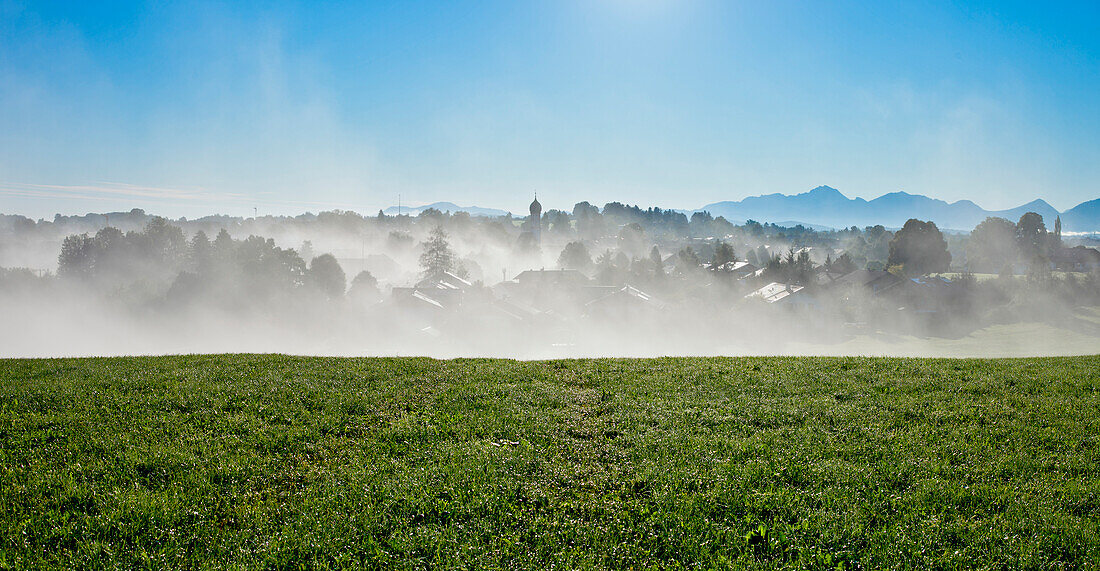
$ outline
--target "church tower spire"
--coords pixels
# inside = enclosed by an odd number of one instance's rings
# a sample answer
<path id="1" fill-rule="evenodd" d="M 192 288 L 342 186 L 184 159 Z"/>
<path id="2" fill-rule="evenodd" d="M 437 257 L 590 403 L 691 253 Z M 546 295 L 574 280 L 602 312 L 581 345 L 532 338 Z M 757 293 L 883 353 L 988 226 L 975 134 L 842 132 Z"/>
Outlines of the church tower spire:
<path id="1" fill-rule="evenodd" d="M 533 235 L 536 244 L 541 244 L 541 219 L 542 207 L 537 198 L 537 191 L 534 194 L 534 200 L 530 206 L 529 227 Z"/>

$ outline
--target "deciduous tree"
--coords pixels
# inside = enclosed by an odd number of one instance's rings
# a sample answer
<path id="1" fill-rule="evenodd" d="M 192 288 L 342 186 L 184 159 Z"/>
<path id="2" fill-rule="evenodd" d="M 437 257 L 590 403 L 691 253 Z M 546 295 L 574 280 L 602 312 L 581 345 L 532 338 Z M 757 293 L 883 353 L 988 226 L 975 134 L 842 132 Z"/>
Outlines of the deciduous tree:
<path id="1" fill-rule="evenodd" d="M 592 265 L 591 257 L 587 248 L 583 242 L 578 241 L 574 241 L 568 243 L 559 255 L 558 262 L 558 266 L 563 269 L 586 270 Z"/>
<path id="2" fill-rule="evenodd" d="M 439 279 L 446 272 L 453 271 L 455 263 L 455 256 L 447 240 L 447 234 L 440 226 L 436 226 L 429 234 L 428 238 L 422 245 L 422 252 L 419 259 L 422 270 L 422 274 L 425 279 Z"/>
<path id="3" fill-rule="evenodd" d="M 889 245 L 888 266 L 901 268 L 906 275 L 924 275 L 930 273 L 947 272 L 952 257 L 947 250 L 947 244 L 934 222 L 909 219 L 900 231 L 895 234 Z"/>
<path id="4" fill-rule="evenodd" d="M 326 253 L 314 258 L 309 265 L 308 280 L 311 285 L 330 299 L 338 299 L 344 295 L 346 286 L 346 275 L 336 259 L 332 254 Z"/>
<path id="5" fill-rule="evenodd" d="M 970 271 L 979 272 L 997 273 L 1014 263 L 1018 255 L 1018 251 L 1016 235 L 1016 224 L 1003 218 L 995 217 L 989 217 L 976 226 L 969 236 L 966 247 L 967 265 Z"/>

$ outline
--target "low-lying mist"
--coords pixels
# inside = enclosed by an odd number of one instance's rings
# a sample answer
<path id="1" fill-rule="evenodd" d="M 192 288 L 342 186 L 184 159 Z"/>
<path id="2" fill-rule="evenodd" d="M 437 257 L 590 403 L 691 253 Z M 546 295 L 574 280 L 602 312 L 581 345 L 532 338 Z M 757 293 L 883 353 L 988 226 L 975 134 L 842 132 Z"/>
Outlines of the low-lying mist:
<path id="1" fill-rule="evenodd" d="M 23 261 L 27 268 L 0 269 L 0 358 L 243 352 L 362 356 L 499 357 L 526 359 L 601 356 L 725 355 L 812 355 L 1019 356 L 1100 352 L 1100 255 L 1085 238 L 1064 239 L 1029 214 L 1017 223 L 990 218 L 968 235 L 944 235 L 933 224 L 914 220 L 894 232 L 880 226 L 829 231 L 748 222 L 737 226 L 721 218 L 610 204 L 601 209 L 580 202 L 571 212 L 553 210 L 523 219 L 482 217 L 427 211 L 416 217 L 331 212 L 290 218 L 167 220 L 137 212 L 38 223 L 9 217 L 0 229 L 0 261 Z"/>

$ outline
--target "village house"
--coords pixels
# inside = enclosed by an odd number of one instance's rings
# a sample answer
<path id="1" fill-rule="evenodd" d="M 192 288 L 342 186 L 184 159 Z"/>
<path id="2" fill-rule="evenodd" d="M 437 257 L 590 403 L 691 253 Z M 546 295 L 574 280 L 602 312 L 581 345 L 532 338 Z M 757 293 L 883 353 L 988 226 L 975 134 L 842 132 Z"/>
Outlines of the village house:
<path id="1" fill-rule="evenodd" d="M 625 285 L 621 287 L 612 287 L 604 294 L 585 303 L 586 314 L 590 316 L 619 316 L 625 313 L 633 313 L 641 311 L 658 311 L 666 309 L 666 304 L 657 300 L 652 296 L 630 285 Z"/>
<path id="2" fill-rule="evenodd" d="M 803 291 L 805 287 L 800 285 L 772 282 L 746 295 L 744 299 L 749 299 L 758 298 L 769 304 L 790 303 L 795 295 Z"/>
<path id="3" fill-rule="evenodd" d="M 828 285 L 829 289 L 838 288 L 861 288 L 873 295 L 877 295 L 897 287 L 905 282 L 905 279 L 887 271 L 881 270 L 868 270 L 864 269 L 854 271 L 844 276 L 831 281 Z"/>
<path id="4" fill-rule="evenodd" d="M 1072 271 L 1085 272 L 1100 269 L 1100 250 L 1079 245 L 1072 248 L 1060 248 L 1054 255 L 1051 261 L 1053 269 L 1065 271 Z"/>
<path id="5" fill-rule="evenodd" d="M 457 308 L 462 302 L 463 295 L 473 287 L 472 283 L 451 272 L 444 272 L 439 278 L 422 280 L 413 287 L 394 287 L 391 291 L 391 295 L 396 303 L 404 307 L 425 310 L 431 312 Z"/>

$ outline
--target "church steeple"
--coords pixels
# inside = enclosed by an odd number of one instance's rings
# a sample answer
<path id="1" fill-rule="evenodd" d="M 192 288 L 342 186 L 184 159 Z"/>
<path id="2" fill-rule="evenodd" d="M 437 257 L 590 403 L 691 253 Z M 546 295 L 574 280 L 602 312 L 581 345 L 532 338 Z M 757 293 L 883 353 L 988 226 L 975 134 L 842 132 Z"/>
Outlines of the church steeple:
<path id="1" fill-rule="evenodd" d="M 537 244 L 541 244 L 541 217 L 542 207 L 537 198 L 537 191 L 534 196 L 534 199 L 530 206 L 529 227 Z"/>

